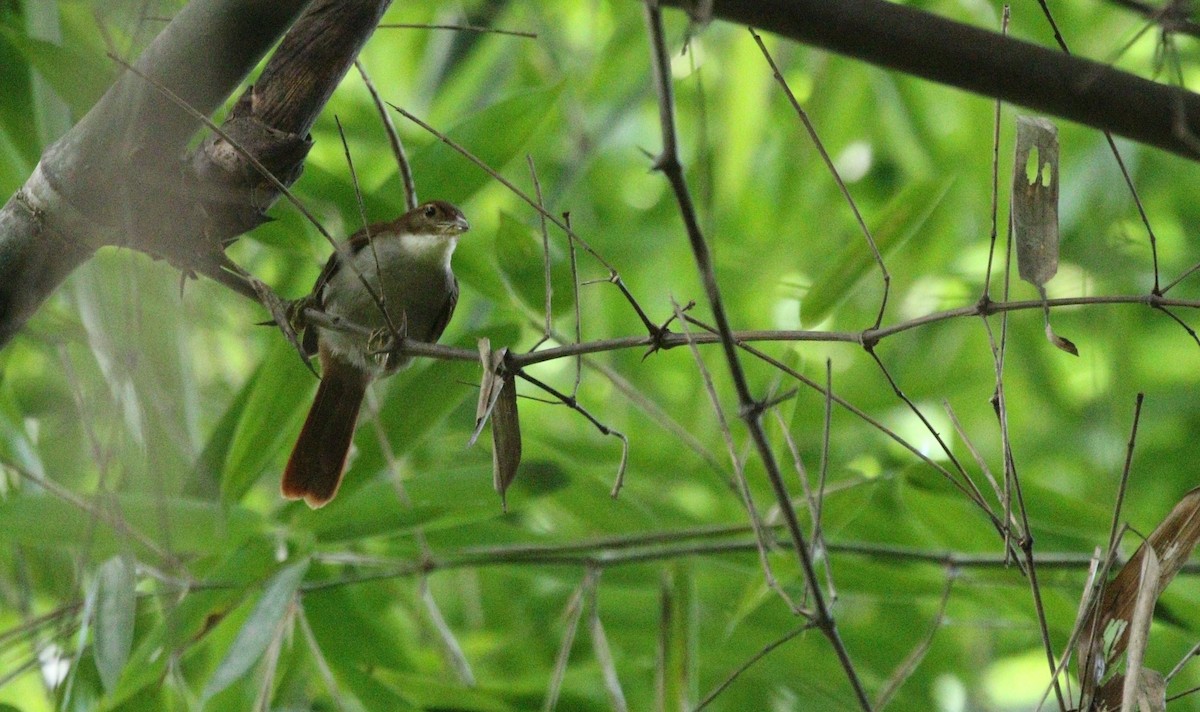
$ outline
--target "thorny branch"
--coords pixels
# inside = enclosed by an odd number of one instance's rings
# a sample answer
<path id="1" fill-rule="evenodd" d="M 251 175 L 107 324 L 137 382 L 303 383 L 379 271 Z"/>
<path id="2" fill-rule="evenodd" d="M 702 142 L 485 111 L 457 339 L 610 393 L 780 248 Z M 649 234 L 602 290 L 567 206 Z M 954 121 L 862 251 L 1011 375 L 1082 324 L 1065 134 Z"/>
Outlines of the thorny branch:
<path id="1" fill-rule="evenodd" d="M 713 267 L 708 246 L 702 232 L 678 155 L 678 143 L 675 125 L 672 83 L 660 8 L 655 0 L 646 0 L 645 13 L 651 41 L 651 65 L 658 96 L 663 149 L 655 162 L 655 168 L 663 173 L 675 194 L 691 248 L 716 325 L 739 403 L 740 410 L 773 489 L 812 599 L 813 609 L 809 616 L 810 622 L 826 636 L 838 657 L 856 698 L 863 710 L 871 710 L 871 705 L 825 601 L 806 539 L 801 529 L 781 472 L 762 425 L 763 405 L 752 397 L 738 354 Z"/>

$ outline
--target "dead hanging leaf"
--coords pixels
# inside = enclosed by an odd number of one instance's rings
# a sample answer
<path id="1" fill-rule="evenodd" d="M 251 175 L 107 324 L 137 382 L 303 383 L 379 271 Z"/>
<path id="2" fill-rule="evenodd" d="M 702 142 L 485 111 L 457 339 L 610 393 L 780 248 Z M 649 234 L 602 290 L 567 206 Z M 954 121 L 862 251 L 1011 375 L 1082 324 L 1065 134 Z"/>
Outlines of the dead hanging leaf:
<path id="1" fill-rule="evenodd" d="M 1078 349 L 1073 342 L 1066 338 L 1058 335 L 1052 329 L 1049 321 L 1048 308 L 1045 308 L 1045 331 L 1048 341 L 1057 348 L 1070 354 L 1075 356 L 1079 355 Z M 1043 292 L 1043 299 L 1045 298 Z"/>
<path id="2" fill-rule="evenodd" d="M 1125 679 L 1122 685 L 1121 706 L 1122 710 L 1131 710 L 1137 697 L 1154 608 L 1159 594 L 1160 566 L 1154 547 L 1146 548 L 1139 574 L 1139 586 L 1130 620 L 1125 672 Z"/>
<path id="3" fill-rule="evenodd" d="M 507 353 L 506 347 L 493 353 L 490 346 L 490 341 L 487 337 L 479 339 L 478 346 L 483 372 L 477 406 L 475 427 L 469 440 L 467 446 L 473 446 L 492 412 L 500 395 L 501 380 L 498 375 Z"/>
<path id="4" fill-rule="evenodd" d="M 1041 289 L 1056 274 L 1058 265 L 1058 245 L 1059 149 L 1056 125 L 1043 118 L 1018 115 L 1015 159 L 1013 177 L 1012 209 L 1020 278 Z"/>
<path id="5" fill-rule="evenodd" d="M 1166 712 L 1166 681 L 1162 674 L 1154 670 L 1143 668 L 1140 673 L 1136 690 L 1130 709 L 1135 712 Z M 1099 692 L 1090 708 L 1091 712 L 1116 712 L 1121 709 L 1123 688 L 1125 676 L 1117 673 Z"/>
<path id="6" fill-rule="evenodd" d="M 1036 117 L 1018 116 L 1011 205 L 1020 277 L 1037 288 L 1043 302 L 1046 335 L 1049 342 L 1057 348 L 1078 357 L 1078 349 L 1070 340 L 1055 334 L 1050 325 L 1045 285 L 1057 273 L 1059 253 L 1058 201 L 1059 197 L 1059 149 L 1056 126 L 1048 120 Z"/>
<path id="7" fill-rule="evenodd" d="M 1195 488 L 1185 495 L 1107 585 L 1098 605 L 1092 607 L 1082 628 L 1076 652 L 1083 692 L 1086 700 L 1129 646 L 1139 601 L 1148 596 L 1155 600 L 1189 559 L 1200 538 L 1200 488 Z M 1143 578 L 1142 573 L 1149 555 L 1158 561 L 1157 574 Z M 1120 700 L 1121 683 L 1117 683 L 1115 700 Z M 1113 641 L 1107 653 L 1102 649 L 1106 640 Z M 1107 683 L 1102 690 L 1111 691 Z"/>
<path id="8" fill-rule="evenodd" d="M 499 396 L 495 403 L 491 418 L 493 442 L 493 463 L 494 487 L 501 497 L 502 507 L 507 512 L 506 490 L 516 476 L 522 453 L 522 446 L 519 422 L 515 378 L 510 375 L 504 377 L 502 385 L 498 390 Z"/>
<path id="9" fill-rule="evenodd" d="M 492 351 L 489 338 L 481 338 L 477 344 L 483 371 L 479 397 L 477 404 L 475 429 L 468 443 L 468 447 L 475 443 L 484 426 L 490 419 L 493 439 L 493 473 L 494 487 L 501 497 L 502 508 L 507 512 L 506 490 L 516 476 L 522 453 L 522 447 L 516 396 L 515 375 L 504 373 L 504 364 L 508 348 Z"/>

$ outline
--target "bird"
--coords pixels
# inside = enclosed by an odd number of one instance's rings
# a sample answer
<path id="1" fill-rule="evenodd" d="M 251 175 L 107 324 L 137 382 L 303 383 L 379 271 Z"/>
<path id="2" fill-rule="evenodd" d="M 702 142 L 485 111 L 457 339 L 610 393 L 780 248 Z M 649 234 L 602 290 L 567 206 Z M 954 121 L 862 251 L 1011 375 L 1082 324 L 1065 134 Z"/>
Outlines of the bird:
<path id="1" fill-rule="evenodd" d="M 450 202 L 435 200 L 421 204 L 392 221 L 373 224 L 353 234 L 330 256 L 305 304 L 321 310 L 329 317 L 356 325 L 357 329 L 339 329 L 311 324 L 306 327 L 300 346 L 306 354 L 318 356 L 322 374 L 316 395 L 283 473 L 280 492 L 285 499 L 302 499 L 315 510 L 334 498 L 340 485 L 360 406 L 370 383 L 406 367 L 413 357 L 387 351 L 380 345 L 394 335 L 429 343 L 438 341 L 454 312 L 460 290 L 450 262 L 460 236 L 471 228 L 462 211 Z"/>

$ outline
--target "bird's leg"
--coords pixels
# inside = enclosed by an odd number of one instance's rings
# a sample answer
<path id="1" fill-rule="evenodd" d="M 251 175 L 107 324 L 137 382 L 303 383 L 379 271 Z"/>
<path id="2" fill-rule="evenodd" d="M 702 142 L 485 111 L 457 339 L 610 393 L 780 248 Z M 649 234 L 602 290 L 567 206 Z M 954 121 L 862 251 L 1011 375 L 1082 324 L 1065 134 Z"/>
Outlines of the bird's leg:
<path id="1" fill-rule="evenodd" d="M 399 323 L 394 331 L 388 327 L 382 327 L 373 331 L 368 340 L 368 351 L 379 365 L 386 370 L 392 370 L 401 357 L 401 350 L 407 337 L 407 320 L 406 313 L 401 312 Z"/>

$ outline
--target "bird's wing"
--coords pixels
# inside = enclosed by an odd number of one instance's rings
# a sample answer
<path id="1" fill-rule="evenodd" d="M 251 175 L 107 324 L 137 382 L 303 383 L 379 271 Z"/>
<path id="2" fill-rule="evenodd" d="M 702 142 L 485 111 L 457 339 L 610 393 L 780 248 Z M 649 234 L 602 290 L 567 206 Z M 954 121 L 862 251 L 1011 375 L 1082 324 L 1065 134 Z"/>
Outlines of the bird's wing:
<path id="1" fill-rule="evenodd" d="M 429 339 L 430 342 L 437 342 L 444 331 L 455 310 L 459 294 L 459 286 L 456 278 L 451 275 L 451 288 L 448 292 L 446 299 L 442 307 L 433 323 Z"/>
<path id="2" fill-rule="evenodd" d="M 341 268 L 343 252 L 350 258 L 369 244 L 369 234 L 382 229 L 379 225 L 357 231 L 331 254 L 313 286 L 310 297 L 314 306 L 323 310 L 325 306 L 325 287 Z M 315 328 L 310 327 L 305 330 L 302 340 L 302 346 L 306 354 L 310 356 L 315 355 L 318 349 L 317 332 Z"/>

